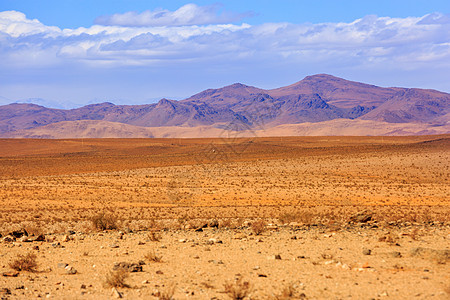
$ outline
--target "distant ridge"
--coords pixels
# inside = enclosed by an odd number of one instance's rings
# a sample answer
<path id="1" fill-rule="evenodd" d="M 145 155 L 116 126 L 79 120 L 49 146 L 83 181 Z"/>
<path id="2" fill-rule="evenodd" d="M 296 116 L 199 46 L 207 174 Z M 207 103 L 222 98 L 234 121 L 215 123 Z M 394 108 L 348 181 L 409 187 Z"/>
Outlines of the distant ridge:
<path id="1" fill-rule="evenodd" d="M 400 88 L 396 87 L 387 88 L 351 81 L 325 74 L 319 74 L 306 77 L 302 80 L 289 86 L 268 90 L 237 83 L 217 89 L 209 89 L 180 101 L 161 99 L 158 103 L 143 105 L 116 105 L 106 102 L 68 110 L 48 108 L 33 104 L 12 104 L 0 106 L 0 137 L 39 137 L 44 138 L 85 137 L 155 137 L 160 135 L 158 128 L 165 128 L 166 135 L 177 137 L 206 134 L 219 137 L 223 131 L 248 132 L 258 132 L 265 135 L 314 135 L 318 132 L 329 133 L 333 135 L 350 135 L 357 132 L 361 135 L 372 135 L 375 131 L 382 135 L 449 133 L 450 117 L 450 94 L 433 90 Z M 318 128 L 337 125 L 347 124 L 331 130 Z M 371 130 L 368 124 L 376 125 L 377 130 Z M 361 132 L 361 125 L 368 132 Z M 379 128 L 385 126 L 385 131 Z"/>

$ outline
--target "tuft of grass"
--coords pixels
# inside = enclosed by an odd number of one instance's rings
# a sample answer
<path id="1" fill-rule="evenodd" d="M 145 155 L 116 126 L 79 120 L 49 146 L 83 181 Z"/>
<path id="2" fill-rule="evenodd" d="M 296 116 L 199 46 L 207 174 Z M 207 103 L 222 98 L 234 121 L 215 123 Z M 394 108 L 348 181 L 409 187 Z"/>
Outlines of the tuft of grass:
<path id="1" fill-rule="evenodd" d="M 299 299 L 303 299 L 306 297 L 303 293 L 299 295 L 296 294 L 298 294 L 293 284 L 289 284 L 282 289 L 280 293 L 270 297 L 270 299 L 275 300 L 280 300 Z"/>
<path id="2" fill-rule="evenodd" d="M 120 268 L 118 270 L 112 271 L 108 274 L 107 274 L 105 282 L 106 287 L 116 287 L 126 288 L 130 286 L 124 281 L 129 277 L 129 273 L 125 270 L 126 269 Z"/>
<path id="3" fill-rule="evenodd" d="M 38 266 L 36 259 L 37 258 L 36 254 L 32 253 L 29 253 L 25 255 L 18 255 L 17 258 L 12 261 L 9 265 L 10 268 L 17 271 L 24 271 L 35 272 Z"/>
<path id="4" fill-rule="evenodd" d="M 236 300 L 240 300 L 244 299 L 250 295 L 251 291 L 251 285 L 248 281 L 244 281 L 240 278 L 234 282 L 228 282 L 224 284 L 224 291 L 231 299 Z"/>
<path id="5" fill-rule="evenodd" d="M 144 259 L 150 262 L 162 262 L 162 256 L 159 255 L 153 250 L 149 252 L 144 256 Z"/>
<path id="6" fill-rule="evenodd" d="M 106 230 L 114 230 L 118 228 L 118 224 L 117 226 L 118 221 L 116 216 L 102 212 L 98 214 L 93 216 L 91 219 L 92 224 L 94 228 L 101 231 Z"/>
<path id="7" fill-rule="evenodd" d="M 175 295 L 176 285 L 172 283 L 173 284 L 168 285 L 166 288 L 162 289 L 158 297 L 159 300 L 171 300 L 175 299 L 173 297 L 174 293 Z"/>
<path id="8" fill-rule="evenodd" d="M 266 222 L 264 220 L 260 219 L 252 223 L 251 226 L 252 231 L 257 235 L 259 235 L 263 233 L 266 229 Z"/>

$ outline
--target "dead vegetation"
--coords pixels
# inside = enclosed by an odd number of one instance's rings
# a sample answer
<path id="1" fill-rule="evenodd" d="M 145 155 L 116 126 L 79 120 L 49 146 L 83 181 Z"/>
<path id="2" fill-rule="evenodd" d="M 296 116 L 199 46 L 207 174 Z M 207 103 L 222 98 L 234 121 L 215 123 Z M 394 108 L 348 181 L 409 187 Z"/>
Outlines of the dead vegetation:
<path id="1" fill-rule="evenodd" d="M 252 288 L 250 282 L 246 281 L 244 281 L 241 277 L 239 278 L 233 282 L 228 282 L 224 284 L 224 293 L 230 298 L 234 300 L 239 300 L 246 299 L 250 294 L 252 290 Z"/>
<path id="2" fill-rule="evenodd" d="M 95 229 L 100 231 L 107 230 L 114 230 L 118 228 L 118 220 L 116 216 L 111 213 L 103 212 L 100 213 L 95 215 L 91 217 L 91 221 L 94 228 Z"/>
<path id="3" fill-rule="evenodd" d="M 119 268 L 119 269 L 111 271 L 106 275 L 105 282 L 105 286 L 107 287 L 126 288 L 130 287 L 126 282 L 126 280 L 129 276 L 129 272 L 123 268 Z"/>
<path id="4" fill-rule="evenodd" d="M 32 253 L 28 253 L 24 255 L 19 254 L 14 260 L 13 258 L 12 262 L 9 265 L 10 268 L 17 271 L 21 271 L 36 272 L 38 267 L 37 258 L 36 254 Z"/>
<path id="5" fill-rule="evenodd" d="M 154 250 L 147 252 L 147 253 L 144 257 L 145 260 L 149 262 L 153 262 L 157 263 L 162 262 L 162 256 L 157 254 L 155 250 Z"/>

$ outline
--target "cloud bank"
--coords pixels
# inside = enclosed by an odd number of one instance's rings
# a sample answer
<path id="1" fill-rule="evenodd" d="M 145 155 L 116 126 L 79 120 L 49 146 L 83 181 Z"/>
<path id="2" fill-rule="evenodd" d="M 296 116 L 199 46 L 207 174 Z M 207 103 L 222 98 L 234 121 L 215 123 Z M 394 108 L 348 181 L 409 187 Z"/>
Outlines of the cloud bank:
<path id="1" fill-rule="evenodd" d="M 240 14 L 228 12 L 219 13 L 220 5 L 200 6 L 190 3 L 192 4 L 187 4 L 172 12 L 164 9 L 159 9 L 152 11 L 148 10 L 141 13 L 133 12 L 128 12 L 124 13 L 98 17 L 95 21 L 96 24 L 110 26 L 144 27 L 149 26 L 179 26 L 194 25 L 217 24 L 223 24 L 236 22 L 252 15 L 251 13 L 242 13 Z"/>
<path id="2" fill-rule="evenodd" d="M 44 25 L 37 20 L 30 20 L 23 13 L 15 11 L 0 12 L 0 54 L 3 62 L 11 65 L 32 64 L 43 65 L 73 61 L 106 63 L 121 65 L 125 64 L 140 65 L 188 60 L 192 61 L 208 61 L 219 59 L 234 61 L 245 60 L 255 61 L 274 60 L 297 62 L 326 61 L 330 63 L 375 64 L 385 62 L 394 63 L 401 67 L 411 67 L 418 64 L 429 63 L 450 64 L 450 24 L 448 15 L 434 14 L 421 17 L 397 18 L 367 16 L 350 23 L 298 24 L 274 23 L 251 26 L 244 23 L 239 25 L 231 24 L 187 25 L 198 12 L 208 11 L 212 8 L 187 5 L 172 13 L 165 12 L 159 17 L 155 17 L 156 12 L 150 12 L 151 17 L 141 14 L 142 18 L 135 21 L 141 24 L 153 24 L 152 26 L 133 27 L 112 25 L 95 25 L 89 28 L 67 29 Z M 193 9 L 193 13 L 185 17 L 179 17 L 182 11 Z M 214 14 L 206 14 L 202 22 L 209 21 Z M 124 20 L 110 23 L 127 24 L 125 16 Z M 167 24 L 169 22 L 172 26 L 154 26 L 154 24 Z"/>

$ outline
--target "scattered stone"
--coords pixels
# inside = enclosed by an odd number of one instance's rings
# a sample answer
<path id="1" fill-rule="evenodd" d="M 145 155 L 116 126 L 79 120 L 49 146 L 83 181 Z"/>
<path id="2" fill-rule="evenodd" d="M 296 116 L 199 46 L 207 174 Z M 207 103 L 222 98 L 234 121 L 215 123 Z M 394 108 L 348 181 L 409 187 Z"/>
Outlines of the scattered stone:
<path id="1" fill-rule="evenodd" d="M 59 268 L 65 268 L 69 265 L 66 263 L 58 263 L 57 266 Z"/>
<path id="2" fill-rule="evenodd" d="M 23 236 L 28 236 L 28 234 L 26 230 L 24 229 L 20 229 L 22 230 L 14 231 L 11 232 L 7 235 L 10 235 L 17 239 L 21 238 Z"/>
<path id="3" fill-rule="evenodd" d="M 11 295 L 11 293 L 10 289 L 6 288 L 1 288 L 0 290 L 0 294 L 9 295 Z"/>
<path id="4" fill-rule="evenodd" d="M 213 228 L 217 228 L 219 227 L 219 223 L 218 220 L 214 219 L 215 220 L 210 221 L 208 224 L 209 227 Z"/>
<path id="5" fill-rule="evenodd" d="M 3 237 L 3 241 L 6 242 L 14 242 L 15 240 L 16 239 L 12 236 L 10 235 L 6 235 L 8 236 Z"/>
<path id="6" fill-rule="evenodd" d="M 69 242 L 71 239 L 72 238 L 68 235 L 64 235 L 61 240 L 63 242 Z"/>
<path id="7" fill-rule="evenodd" d="M 28 237 L 28 236 L 25 235 L 23 236 L 19 239 L 19 242 L 31 242 Z"/>
<path id="8" fill-rule="evenodd" d="M 372 217 L 373 213 L 368 210 L 363 210 L 350 217 L 350 220 L 348 221 L 355 223 L 366 223 L 371 220 L 372 220 Z"/>
<path id="9" fill-rule="evenodd" d="M 363 249 L 362 253 L 365 255 L 371 255 L 371 251 L 372 253 L 371 249 Z"/>
<path id="10" fill-rule="evenodd" d="M 123 298 L 123 297 L 122 293 L 117 290 L 117 288 L 113 287 L 112 290 L 112 296 L 115 298 Z"/>
<path id="11" fill-rule="evenodd" d="M 19 274 L 19 272 L 15 271 L 8 271 L 10 272 L 6 272 L 2 273 L 2 276 L 7 277 L 17 277 Z"/>
<path id="12" fill-rule="evenodd" d="M 39 246 L 36 245 L 32 247 L 32 250 L 36 250 L 39 251 L 40 250 Z"/>
<path id="13" fill-rule="evenodd" d="M 77 270 L 71 266 L 66 266 L 65 269 L 67 274 L 72 275 L 77 274 Z"/>
<path id="14" fill-rule="evenodd" d="M 120 263 L 115 263 L 113 267 L 113 270 L 123 269 L 129 272 L 142 272 L 143 270 L 142 265 L 138 263 L 118 262 Z"/>
<path id="15" fill-rule="evenodd" d="M 392 251 L 394 252 L 390 252 L 390 256 L 392 256 L 394 258 L 401 258 L 402 256 L 402 254 L 401 253 L 397 251 Z"/>
<path id="16" fill-rule="evenodd" d="M 52 243 L 51 246 L 55 248 L 66 248 L 64 246 L 59 243 L 61 242 L 56 242 L 58 243 Z"/>
<path id="17" fill-rule="evenodd" d="M 37 242 L 44 241 L 46 240 L 45 235 L 41 234 L 40 235 L 34 236 L 29 237 L 29 240 L 33 242 Z"/>
<path id="18" fill-rule="evenodd" d="M 282 259 L 280 254 L 276 254 L 278 255 L 272 255 L 267 257 L 267 259 L 272 260 L 280 260 Z"/>

